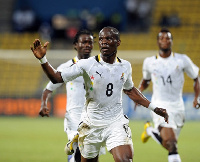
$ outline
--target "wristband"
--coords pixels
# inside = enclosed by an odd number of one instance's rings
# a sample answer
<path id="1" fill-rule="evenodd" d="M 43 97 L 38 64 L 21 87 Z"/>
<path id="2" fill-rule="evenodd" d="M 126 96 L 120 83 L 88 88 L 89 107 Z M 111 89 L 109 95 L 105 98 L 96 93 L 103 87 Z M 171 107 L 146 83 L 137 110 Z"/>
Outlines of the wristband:
<path id="1" fill-rule="evenodd" d="M 47 59 L 45 55 L 44 57 L 39 60 L 40 64 L 43 64 L 47 62 Z"/>
<path id="2" fill-rule="evenodd" d="M 155 111 L 153 110 L 157 107 L 152 103 L 150 103 L 148 107 L 148 109 L 149 109 L 153 111 Z"/>

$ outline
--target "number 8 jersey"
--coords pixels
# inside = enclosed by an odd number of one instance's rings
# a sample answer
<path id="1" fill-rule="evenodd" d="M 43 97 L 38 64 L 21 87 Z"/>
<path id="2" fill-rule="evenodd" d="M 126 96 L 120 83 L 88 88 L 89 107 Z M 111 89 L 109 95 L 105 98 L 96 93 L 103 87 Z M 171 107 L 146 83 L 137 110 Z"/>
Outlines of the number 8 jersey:
<path id="1" fill-rule="evenodd" d="M 96 126 L 100 126 L 107 125 L 117 120 L 123 116 L 122 101 L 122 89 L 130 90 L 133 86 L 132 77 L 132 70 L 131 65 L 128 61 L 117 58 L 113 64 L 105 63 L 99 54 L 98 56 L 91 57 L 88 59 L 82 59 L 76 64 L 62 71 L 61 75 L 64 81 L 67 82 L 81 75 L 83 76 L 85 83 L 86 95 L 86 99 L 85 110 L 88 122 L 91 124 L 95 124 Z"/>
<path id="2" fill-rule="evenodd" d="M 144 60 L 143 67 L 143 79 L 148 80 L 152 79 L 153 85 L 153 89 L 152 102 L 153 102 L 158 105 L 162 106 L 162 105 L 170 109 L 172 109 L 176 108 L 176 110 L 184 110 L 184 105 L 182 97 L 182 92 L 184 81 L 184 72 L 192 79 L 194 79 L 198 77 L 199 68 L 195 65 L 187 55 L 175 53 L 171 53 L 170 57 L 164 58 L 163 58 L 158 55 L 156 56 L 148 57 Z"/>

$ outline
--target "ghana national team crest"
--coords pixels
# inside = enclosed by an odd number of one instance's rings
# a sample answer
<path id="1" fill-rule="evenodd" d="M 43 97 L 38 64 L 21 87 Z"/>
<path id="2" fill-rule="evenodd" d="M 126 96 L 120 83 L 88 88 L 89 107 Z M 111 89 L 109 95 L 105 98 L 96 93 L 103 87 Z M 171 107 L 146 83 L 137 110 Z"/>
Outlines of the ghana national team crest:
<path id="1" fill-rule="evenodd" d="M 123 82 L 124 78 L 124 73 L 122 73 L 120 80 L 122 80 Z"/>

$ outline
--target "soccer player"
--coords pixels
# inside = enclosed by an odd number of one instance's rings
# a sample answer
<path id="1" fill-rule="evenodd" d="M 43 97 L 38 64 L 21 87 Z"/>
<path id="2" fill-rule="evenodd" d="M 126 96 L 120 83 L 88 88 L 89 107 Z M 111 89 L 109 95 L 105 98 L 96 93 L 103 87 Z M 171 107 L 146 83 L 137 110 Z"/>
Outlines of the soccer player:
<path id="1" fill-rule="evenodd" d="M 49 78 L 53 83 L 68 82 L 80 76 L 83 76 L 85 82 L 86 96 L 86 102 L 84 110 L 82 114 L 82 121 L 80 124 L 78 129 L 79 133 L 78 143 L 81 154 L 81 162 L 92 161 L 97 162 L 100 147 L 105 145 L 112 155 L 115 161 L 120 161 L 127 162 L 132 160 L 133 156 L 133 146 L 131 136 L 131 131 L 128 125 L 129 119 L 123 115 L 122 100 L 122 90 L 134 101 L 153 111 L 157 114 L 162 116 L 167 123 L 168 121 L 168 115 L 165 109 L 157 107 L 148 101 L 134 86 L 132 79 L 132 70 L 131 65 L 128 61 L 121 59 L 116 56 L 118 47 L 121 43 L 119 31 L 115 28 L 111 27 L 104 27 L 99 33 L 99 40 L 100 54 L 96 56 L 81 60 L 76 64 L 68 68 L 62 70 L 61 72 L 54 69 L 47 60 L 45 56 L 48 43 L 47 41 L 43 47 L 37 38 L 33 43 L 34 46 L 31 49 L 36 58 L 39 60 L 44 71 Z"/>
<path id="2" fill-rule="evenodd" d="M 77 134 L 78 133 L 77 131 L 79 123 L 80 123 L 81 113 L 84 106 L 85 100 L 85 96 L 84 81 L 82 76 L 79 77 L 71 81 L 66 83 L 67 100 L 66 111 L 64 121 L 64 130 L 67 134 L 69 142 L 70 141 L 72 141 Z M 81 29 L 83 30 L 78 31 L 74 38 L 73 42 L 74 48 L 77 52 L 77 56 L 70 60 L 65 63 L 61 64 L 56 70 L 60 71 L 65 68 L 69 67 L 76 63 L 80 60 L 89 58 L 92 50 L 93 48 L 93 44 L 94 40 L 93 33 L 85 29 Z M 39 113 L 42 117 L 45 116 L 49 116 L 49 110 L 47 106 L 47 102 L 53 91 L 62 85 L 64 83 L 60 83 L 54 84 L 50 81 L 47 85 L 43 92 L 41 100 L 41 108 Z M 74 148 L 70 150 L 67 145 L 65 149 L 67 154 L 72 154 L 72 150 L 74 150 L 74 155 L 68 155 L 68 161 L 72 162 L 73 161 L 79 162 L 81 158 L 81 156 L 80 152 L 78 148 L 78 144 L 79 143 L 75 142 L 73 144 Z"/>
<path id="3" fill-rule="evenodd" d="M 167 123 L 159 116 L 152 111 L 151 114 L 154 124 L 154 129 L 148 121 L 144 126 L 144 131 L 141 136 L 142 142 L 146 143 L 150 136 L 158 143 L 162 145 L 168 152 L 168 162 L 180 162 L 181 160 L 179 153 L 178 154 L 177 141 L 182 127 L 183 127 L 185 119 L 184 104 L 182 97 L 182 92 L 184 81 L 184 72 L 192 79 L 194 80 L 194 95 L 193 106 L 198 108 L 200 104 L 197 100 L 199 94 L 200 86 L 198 78 L 199 69 L 191 60 L 187 55 L 173 52 L 172 49 L 173 38 L 171 32 L 167 29 L 163 28 L 157 35 L 157 42 L 159 49 L 157 56 L 148 57 L 144 60 L 143 67 L 143 78 L 139 86 L 139 89 L 142 93 L 149 85 L 152 79 L 153 86 L 152 103 L 160 107 L 164 106 L 166 109 L 169 116 L 169 122 Z"/>

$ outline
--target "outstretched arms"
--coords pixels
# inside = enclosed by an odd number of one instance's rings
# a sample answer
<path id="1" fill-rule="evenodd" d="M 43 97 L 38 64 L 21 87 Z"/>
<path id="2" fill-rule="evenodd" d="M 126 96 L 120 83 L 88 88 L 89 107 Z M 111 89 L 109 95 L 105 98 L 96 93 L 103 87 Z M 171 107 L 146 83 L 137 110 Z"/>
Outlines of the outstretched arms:
<path id="1" fill-rule="evenodd" d="M 62 77 L 61 76 L 60 72 L 56 71 L 50 64 L 47 60 L 46 57 L 47 46 L 49 42 L 46 42 L 43 47 L 39 39 L 35 39 L 35 41 L 33 43 L 33 48 L 32 46 L 30 47 L 34 55 L 40 62 L 43 69 L 47 76 L 52 82 L 53 83 L 62 83 L 63 81 Z"/>
<path id="2" fill-rule="evenodd" d="M 168 122 L 168 115 L 166 111 L 166 109 L 156 107 L 153 105 L 151 103 L 137 88 L 134 87 L 130 90 L 124 90 L 124 93 L 128 95 L 130 99 L 131 99 L 135 102 L 145 107 L 150 109 L 156 113 L 157 114 L 163 117 L 164 117 L 165 121 Z"/>

